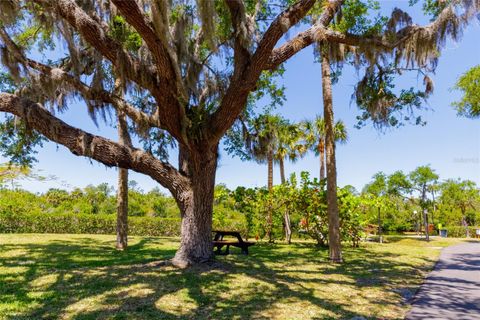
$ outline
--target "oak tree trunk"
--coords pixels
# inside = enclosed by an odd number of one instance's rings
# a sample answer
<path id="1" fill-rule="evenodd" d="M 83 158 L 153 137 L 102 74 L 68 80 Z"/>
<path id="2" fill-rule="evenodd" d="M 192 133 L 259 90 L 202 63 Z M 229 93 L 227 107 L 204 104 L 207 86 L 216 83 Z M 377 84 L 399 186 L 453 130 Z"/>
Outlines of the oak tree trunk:
<path id="1" fill-rule="evenodd" d="M 217 165 L 218 153 L 218 145 L 211 150 L 194 151 L 188 150 L 183 146 L 180 146 L 179 158 L 180 166 L 180 170 L 189 177 L 190 185 L 180 187 L 184 189 L 177 193 L 176 199 L 180 209 L 182 218 L 181 231 L 181 240 L 180 247 L 172 261 L 175 266 L 182 267 L 186 267 L 195 264 L 213 261 L 212 228 L 213 204 L 214 195 L 215 177 Z"/>
<path id="2" fill-rule="evenodd" d="M 330 63 L 328 55 L 324 50 L 321 50 L 322 60 L 322 87 L 323 95 L 324 115 L 326 131 L 325 141 L 327 177 L 327 208 L 329 227 L 329 257 L 331 262 L 340 263 L 344 260 L 342 258 L 341 245 L 340 228 L 339 213 L 337 195 L 337 180 L 335 152 L 334 120 L 332 94 L 332 86 L 330 72 Z"/>
<path id="3" fill-rule="evenodd" d="M 323 138 L 321 138 L 318 147 L 318 149 L 320 161 L 320 180 L 324 180 L 325 178 L 325 142 Z"/>

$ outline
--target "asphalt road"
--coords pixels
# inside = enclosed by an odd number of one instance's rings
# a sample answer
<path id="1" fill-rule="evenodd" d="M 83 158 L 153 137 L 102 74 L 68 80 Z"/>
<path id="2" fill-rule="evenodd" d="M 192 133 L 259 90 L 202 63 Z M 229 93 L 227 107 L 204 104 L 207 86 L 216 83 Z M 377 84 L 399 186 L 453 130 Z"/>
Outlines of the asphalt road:
<path id="1" fill-rule="evenodd" d="M 426 280 L 414 298 L 412 308 L 405 318 L 407 320 L 445 319 L 460 320 L 480 320 L 480 242 L 473 242 L 464 244 L 457 245 L 443 249 L 439 260 L 434 269 L 428 276 Z"/>

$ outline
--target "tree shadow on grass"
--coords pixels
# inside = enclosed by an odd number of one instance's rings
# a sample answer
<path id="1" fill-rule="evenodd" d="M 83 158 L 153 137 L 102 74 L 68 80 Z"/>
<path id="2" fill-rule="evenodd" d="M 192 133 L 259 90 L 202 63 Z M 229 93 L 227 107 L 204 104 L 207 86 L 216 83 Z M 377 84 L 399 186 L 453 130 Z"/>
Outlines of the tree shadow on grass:
<path id="1" fill-rule="evenodd" d="M 86 237 L 67 242 L 56 240 L 45 243 L 12 244 L 0 245 L 0 252 L 21 252 L 25 254 L 0 257 L 0 265 L 7 270 L 0 273 L 0 303 L 17 305 L 17 309 L 7 314 L 6 319 L 236 319 L 303 318 L 321 319 L 336 318 L 348 319 L 354 316 L 375 317 L 370 311 L 354 312 L 351 307 L 352 301 L 359 298 L 371 305 L 396 307 L 401 299 L 392 299 L 392 295 L 370 297 L 367 289 L 384 288 L 410 288 L 411 284 L 404 279 L 422 271 L 411 263 L 395 261 L 393 254 L 372 252 L 365 248 L 346 249 L 347 262 L 341 265 L 331 265 L 326 262 L 327 252 L 312 245 L 303 244 L 283 245 L 259 244 L 253 247 L 249 256 L 235 254 L 218 258 L 214 264 L 183 270 L 177 269 L 167 264 L 157 264 L 153 262 L 172 258 L 178 245 L 170 239 L 144 238 L 130 246 L 128 252 L 118 252 L 112 249 L 112 243 Z M 323 294 L 332 287 L 344 287 L 348 292 Z M 160 245 L 169 240 L 170 246 Z M 402 294 L 392 291 L 394 297 Z M 426 264 L 432 262 L 424 258 Z"/>

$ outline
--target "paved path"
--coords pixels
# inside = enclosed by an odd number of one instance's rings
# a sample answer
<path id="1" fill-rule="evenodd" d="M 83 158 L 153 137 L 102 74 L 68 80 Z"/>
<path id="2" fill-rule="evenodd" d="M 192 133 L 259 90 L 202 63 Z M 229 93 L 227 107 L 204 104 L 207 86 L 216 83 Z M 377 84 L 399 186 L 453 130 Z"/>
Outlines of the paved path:
<path id="1" fill-rule="evenodd" d="M 480 243 L 476 242 L 457 245 L 443 249 L 440 259 L 435 268 L 428 276 L 425 282 L 421 287 L 414 299 L 412 310 L 406 315 L 406 320 L 433 319 L 472 320 L 480 320 Z"/>

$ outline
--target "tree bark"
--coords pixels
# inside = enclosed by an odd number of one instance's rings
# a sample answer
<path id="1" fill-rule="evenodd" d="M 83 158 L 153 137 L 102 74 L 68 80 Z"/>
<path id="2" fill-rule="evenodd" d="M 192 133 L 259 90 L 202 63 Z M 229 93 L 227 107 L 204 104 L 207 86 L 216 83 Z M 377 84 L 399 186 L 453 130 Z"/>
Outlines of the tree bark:
<path id="1" fill-rule="evenodd" d="M 117 225 L 116 229 L 117 235 L 116 248 L 119 250 L 126 250 L 128 245 L 128 169 L 122 168 L 118 168 L 118 180 L 117 203 Z M 119 113 L 117 117 L 117 127 L 119 138 L 119 143 L 126 146 L 131 147 L 132 145 L 128 129 L 125 114 Z"/>
<path id="2" fill-rule="evenodd" d="M 419 235 L 420 237 L 421 231 L 421 223 L 422 218 L 419 214 L 418 216 L 415 216 L 416 232 L 418 237 Z"/>
<path id="3" fill-rule="evenodd" d="M 292 234 L 291 227 L 291 223 L 289 214 L 288 209 L 285 209 L 284 216 L 284 221 L 285 235 L 287 243 L 290 244 L 291 242 Z"/>
<path id="4" fill-rule="evenodd" d="M 322 138 L 321 137 L 318 147 L 318 149 L 320 161 L 320 180 L 324 180 L 325 178 L 325 140 Z"/>
<path id="5" fill-rule="evenodd" d="M 321 47 L 321 53 L 322 59 L 321 63 L 322 67 L 322 87 L 323 95 L 324 115 L 326 131 L 326 156 L 327 178 L 327 208 L 329 227 L 329 257 L 331 262 L 340 263 L 343 261 L 342 256 L 341 245 L 340 228 L 339 213 L 337 197 L 337 184 L 335 150 L 334 121 L 332 93 L 332 86 L 330 72 L 330 61 L 327 53 Z"/>
<path id="6" fill-rule="evenodd" d="M 292 233 L 291 228 L 291 223 L 289 213 L 287 208 L 286 207 L 284 214 L 284 219 L 283 223 L 285 235 L 285 238 L 288 244 L 292 243 L 291 242 Z M 284 165 L 284 159 L 280 157 L 279 162 L 281 182 L 283 184 L 287 183 L 286 182 L 285 172 Z"/>
<path id="7" fill-rule="evenodd" d="M 270 151 L 267 156 L 268 174 L 268 182 L 267 186 L 269 194 L 271 197 L 273 190 L 273 155 Z M 267 211 L 267 236 L 269 240 L 269 242 L 273 242 L 273 236 L 272 232 L 273 226 L 273 219 L 272 206 L 271 199 L 269 199 L 269 201 Z"/>
<path id="8" fill-rule="evenodd" d="M 118 168 L 117 205 L 117 224 L 116 229 L 117 235 L 116 248 L 119 250 L 126 250 L 128 245 L 128 169 L 124 168 Z M 123 111 L 117 111 L 117 130 L 120 144 L 131 148 L 132 144 L 129 132 L 128 131 L 128 125 L 126 115 Z M 115 84 L 114 91 L 115 95 L 124 98 L 124 85 L 120 76 L 115 79 Z"/>
<path id="9" fill-rule="evenodd" d="M 286 180 L 285 173 L 284 163 L 284 159 L 282 158 L 279 159 L 280 176 L 281 180 L 281 184 L 285 184 Z"/>
<path id="10" fill-rule="evenodd" d="M 116 247 L 119 250 L 126 250 L 128 245 L 128 169 L 118 168 L 118 180 L 117 203 L 117 223 L 116 230 L 117 234 Z"/>
<path id="11" fill-rule="evenodd" d="M 208 262 L 214 259 L 212 240 L 212 223 L 214 191 L 218 154 L 218 144 L 211 150 L 193 151 L 188 149 L 184 146 L 180 144 L 179 160 L 181 172 L 190 177 L 190 185 L 184 189 L 184 190 L 176 200 L 180 208 L 182 218 L 181 231 L 181 240 L 180 247 L 172 261 L 174 265 L 183 268 L 196 264 Z"/>
<path id="12" fill-rule="evenodd" d="M 424 209 L 422 210 L 423 214 L 424 225 L 425 231 L 426 241 L 429 241 L 429 229 L 428 214 L 426 209 Z"/>
<path id="13" fill-rule="evenodd" d="M 268 181 L 267 183 L 268 191 L 271 192 L 273 191 L 273 156 L 270 151 L 270 153 L 267 156 L 268 175 Z"/>

